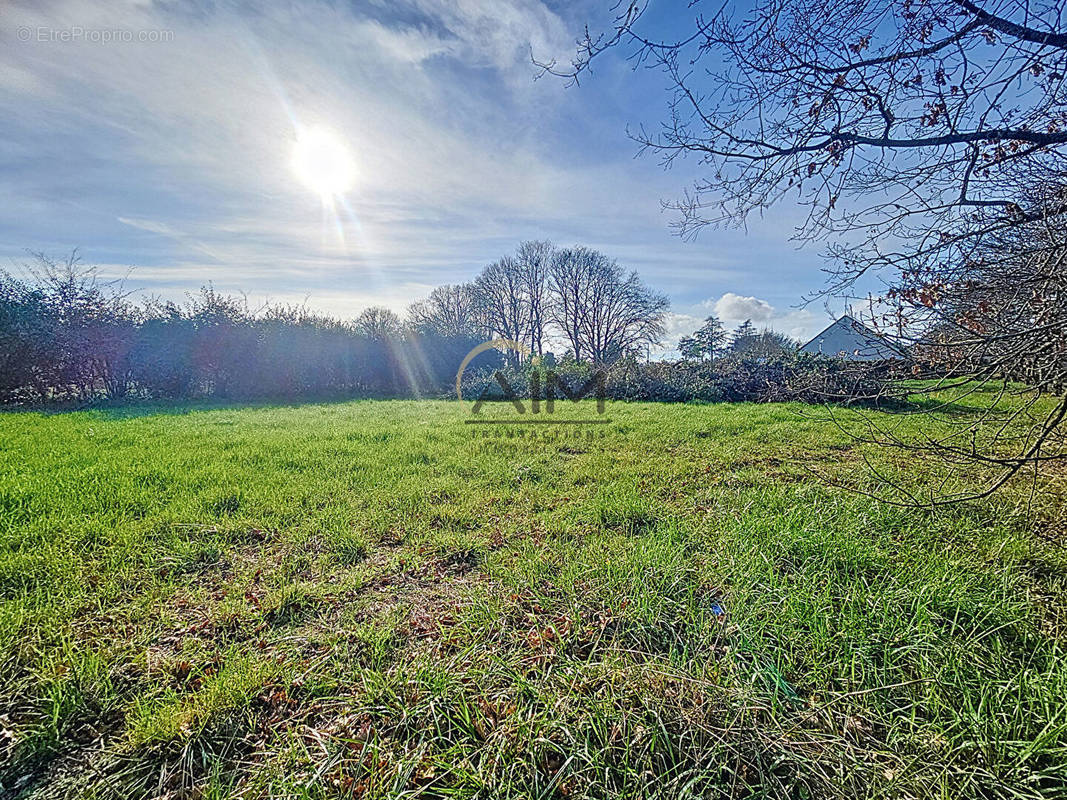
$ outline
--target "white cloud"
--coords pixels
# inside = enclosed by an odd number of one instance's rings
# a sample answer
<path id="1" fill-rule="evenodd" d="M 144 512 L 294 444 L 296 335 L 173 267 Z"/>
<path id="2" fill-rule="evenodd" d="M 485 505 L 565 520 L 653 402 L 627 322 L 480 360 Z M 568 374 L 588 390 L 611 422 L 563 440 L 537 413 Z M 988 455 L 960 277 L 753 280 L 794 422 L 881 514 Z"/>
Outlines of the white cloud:
<path id="1" fill-rule="evenodd" d="M 711 308 L 724 323 L 741 322 L 745 320 L 750 320 L 754 323 L 767 322 L 775 316 L 775 308 L 765 300 L 752 296 L 742 296 L 728 291 L 717 300 L 709 300 L 704 303 L 705 307 Z"/>

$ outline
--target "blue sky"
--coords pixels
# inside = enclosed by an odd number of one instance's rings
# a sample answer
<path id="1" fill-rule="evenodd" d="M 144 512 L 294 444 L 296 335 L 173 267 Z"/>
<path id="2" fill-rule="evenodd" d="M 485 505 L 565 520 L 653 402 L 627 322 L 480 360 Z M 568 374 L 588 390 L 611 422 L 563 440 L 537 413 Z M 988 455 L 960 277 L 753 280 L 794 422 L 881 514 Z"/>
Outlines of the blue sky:
<path id="1" fill-rule="evenodd" d="M 344 3 L 261 4 L 67 0 L 8 3 L 0 11 L 0 258 L 9 269 L 33 249 L 60 256 L 77 246 L 85 261 L 127 279 L 128 288 L 176 299 L 210 281 L 221 291 L 244 291 L 252 301 L 299 302 L 347 318 L 374 303 L 401 310 L 439 284 L 463 281 L 526 238 L 597 247 L 633 269 L 672 299 L 671 343 L 715 310 L 732 326 L 747 316 L 801 338 L 818 332 L 830 319 L 822 306 L 795 308 L 802 295 L 822 284 L 818 247 L 799 248 L 790 238 L 803 209 L 779 205 L 741 230 L 707 230 L 693 243 L 673 237 L 660 200 L 677 197 L 698 172 L 692 161 L 664 171 L 655 156 L 639 156 L 625 129 L 658 124 L 668 101 L 665 78 L 652 70 L 634 71 L 621 50 L 603 59 L 579 88 L 552 77 L 535 81 L 530 55 L 569 60 L 584 23 L 600 27 L 610 21 L 610 2 L 545 3 L 538 0 L 375 0 Z M 292 150 L 299 130 L 312 126 L 327 127 L 347 144 L 357 178 L 335 215 L 292 173 Z M 691 15 L 683 2 L 655 7 L 664 28 Z"/>

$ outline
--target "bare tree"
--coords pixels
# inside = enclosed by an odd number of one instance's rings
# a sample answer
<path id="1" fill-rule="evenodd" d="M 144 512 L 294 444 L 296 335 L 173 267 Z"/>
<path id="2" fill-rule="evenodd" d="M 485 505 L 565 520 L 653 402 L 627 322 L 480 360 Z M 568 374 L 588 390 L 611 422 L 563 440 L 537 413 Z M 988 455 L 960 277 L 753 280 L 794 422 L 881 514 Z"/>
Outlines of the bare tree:
<path id="1" fill-rule="evenodd" d="M 530 346 L 533 354 L 542 355 L 547 322 L 547 281 L 555 247 L 550 241 L 525 241 L 520 244 L 516 258 L 528 306 Z"/>
<path id="2" fill-rule="evenodd" d="M 664 332 L 663 320 L 669 305 L 665 297 L 652 291 L 642 283 L 636 272 L 626 274 L 615 261 L 594 250 L 577 247 L 558 252 L 552 263 L 549 285 L 553 298 L 553 320 L 568 339 L 576 358 L 588 357 L 593 363 L 603 363 L 619 357 L 638 353 L 661 340 Z"/>
<path id="3" fill-rule="evenodd" d="M 435 288 L 425 300 L 409 305 L 407 316 L 409 323 L 417 329 L 426 330 L 442 337 L 458 337 L 477 338 L 484 333 L 484 325 L 477 312 L 474 288 L 470 284 L 446 285 Z"/>
<path id="4" fill-rule="evenodd" d="M 690 31 L 675 40 L 659 41 L 643 18 L 647 2 L 634 0 L 621 6 L 612 31 L 584 38 L 572 67 L 542 66 L 578 80 L 600 53 L 617 45 L 628 46 L 635 61 L 662 69 L 673 86 L 667 116 L 659 133 L 640 130 L 637 141 L 669 162 L 694 155 L 702 172 L 687 195 L 671 205 L 679 211 L 678 233 L 689 237 L 708 225 L 743 221 L 747 216 L 789 196 L 810 210 L 797 236 L 826 241 L 831 262 L 824 292 L 849 296 L 860 276 L 878 274 L 890 288 L 871 304 L 870 320 L 920 352 L 953 354 L 957 361 L 940 369 L 983 385 L 1015 375 L 1027 379 L 1035 409 L 1042 394 L 1055 395 L 1053 411 L 1027 419 L 992 408 L 963 434 L 918 445 L 936 454 L 982 461 L 1001 468 L 990 491 L 1028 464 L 1067 456 L 1059 430 L 1067 413 L 1062 366 L 1067 360 L 1064 316 L 1048 309 L 1063 308 L 1063 232 L 1067 203 L 1062 177 L 1067 167 L 1067 39 L 1061 2 L 1015 0 L 757 0 L 752 4 L 721 3 L 708 16 L 692 9 Z M 1003 441 L 962 446 L 989 422 L 1021 431 L 1013 453 L 1003 452 Z"/>
<path id="5" fill-rule="evenodd" d="M 76 250 L 59 262 L 40 252 L 32 253 L 32 262 L 21 267 L 39 288 L 40 298 L 51 322 L 53 356 L 48 370 L 54 384 L 70 386 L 82 401 L 90 399 L 101 389 L 110 398 L 122 398 L 130 388 L 129 355 L 136 318 L 121 280 L 103 280 L 96 267 L 83 264 Z"/>
<path id="6" fill-rule="evenodd" d="M 530 309 L 525 280 L 518 261 L 510 256 L 506 256 L 485 267 L 473 283 L 477 305 L 485 316 L 491 335 L 518 342 L 530 341 Z M 519 353 L 508 350 L 507 357 L 513 364 L 518 365 Z"/>
<path id="7" fill-rule="evenodd" d="M 735 342 L 732 349 L 739 355 L 758 358 L 769 358 L 794 354 L 798 347 L 798 343 L 783 333 L 766 328 Z"/>
<path id="8" fill-rule="evenodd" d="M 594 286 L 593 308 L 588 329 L 589 348 L 595 363 L 607 361 L 616 356 L 636 355 L 659 343 L 664 333 L 663 319 L 669 307 L 666 297 L 653 291 L 643 284 L 635 270 L 626 275 L 614 260 L 599 265 Z"/>
<path id="9" fill-rule="evenodd" d="M 581 361 L 584 354 L 582 347 L 582 329 L 588 305 L 588 283 L 586 276 L 597 253 L 582 245 L 558 250 L 553 254 L 552 264 L 548 270 L 548 289 L 552 294 L 550 314 L 553 323 L 567 340 L 577 361 Z"/>
<path id="10" fill-rule="evenodd" d="M 354 326 L 358 333 L 380 341 L 390 341 L 399 339 L 402 333 L 403 327 L 399 316 L 390 309 L 379 306 L 371 306 L 364 310 L 355 321 Z"/>
<path id="11" fill-rule="evenodd" d="M 960 208 L 998 208 L 1006 214 L 1019 206 L 1018 170 L 1061 174 L 1067 145 L 1067 112 L 1063 109 L 1067 45 L 1059 4 L 1001 0 L 980 5 L 962 0 L 761 0 L 751 7 L 726 3 L 709 18 L 695 13 L 691 34 L 675 42 L 657 42 L 644 34 L 640 25 L 647 3 L 634 0 L 624 7 L 612 36 L 584 40 L 569 76 L 578 77 L 596 55 L 621 42 L 635 46 L 634 59 L 661 66 L 675 87 L 661 134 L 640 133 L 637 140 L 670 160 L 693 153 L 709 168 L 681 204 L 683 232 L 691 233 L 708 224 L 746 215 L 790 193 L 813 209 L 803 234 L 840 230 L 867 233 L 861 251 L 889 233 L 910 235 L 913 220 L 925 234 L 936 232 L 929 218 L 953 219 Z M 848 196 L 861 200 L 859 206 L 841 203 Z"/>
<path id="12" fill-rule="evenodd" d="M 578 246 L 559 250 L 554 254 L 549 273 L 549 287 L 552 297 L 550 312 L 552 322 L 565 336 L 576 360 L 582 360 L 584 355 L 582 331 L 589 308 L 590 290 L 588 277 L 593 269 L 599 254 L 588 248 Z"/>

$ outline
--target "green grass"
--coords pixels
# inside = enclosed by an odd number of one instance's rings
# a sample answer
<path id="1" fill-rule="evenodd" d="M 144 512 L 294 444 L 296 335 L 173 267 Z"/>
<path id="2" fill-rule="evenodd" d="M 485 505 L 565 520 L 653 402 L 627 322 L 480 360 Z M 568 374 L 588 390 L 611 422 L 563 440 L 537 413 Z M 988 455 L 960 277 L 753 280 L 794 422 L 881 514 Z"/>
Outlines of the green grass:
<path id="1" fill-rule="evenodd" d="M 876 489 L 863 458 L 910 484 L 926 479 L 904 453 L 868 449 L 802 406 L 613 404 L 608 425 L 583 428 L 467 426 L 458 403 L 368 401 L 284 407 L 147 408 L 63 414 L 0 414 L 0 797 L 301 797 L 1067 797 L 1067 557 L 1062 550 L 1064 473 L 1052 473 L 980 502 L 927 511 L 889 506 L 834 484 Z"/>

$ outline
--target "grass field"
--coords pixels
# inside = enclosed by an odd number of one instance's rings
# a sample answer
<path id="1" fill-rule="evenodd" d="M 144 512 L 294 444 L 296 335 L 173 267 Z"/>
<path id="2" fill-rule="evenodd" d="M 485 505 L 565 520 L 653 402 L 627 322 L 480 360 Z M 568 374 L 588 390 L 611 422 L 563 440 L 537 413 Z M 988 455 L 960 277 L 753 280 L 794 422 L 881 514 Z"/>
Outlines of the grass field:
<path id="1" fill-rule="evenodd" d="M 826 483 L 813 470 L 859 486 L 870 485 L 863 457 L 905 480 L 919 480 L 906 454 L 870 450 L 798 406 L 608 404 L 608 426 L 523 428 L 466 425 L 458 403 L 362 401 L 285 407 L 148 409 L 0 416 L 0 796 L 25 797 L 756 797 L 1067 797 L 1067 591 L 1062 471 L 980 502 L 931 511 L 893 507 Z"/>

